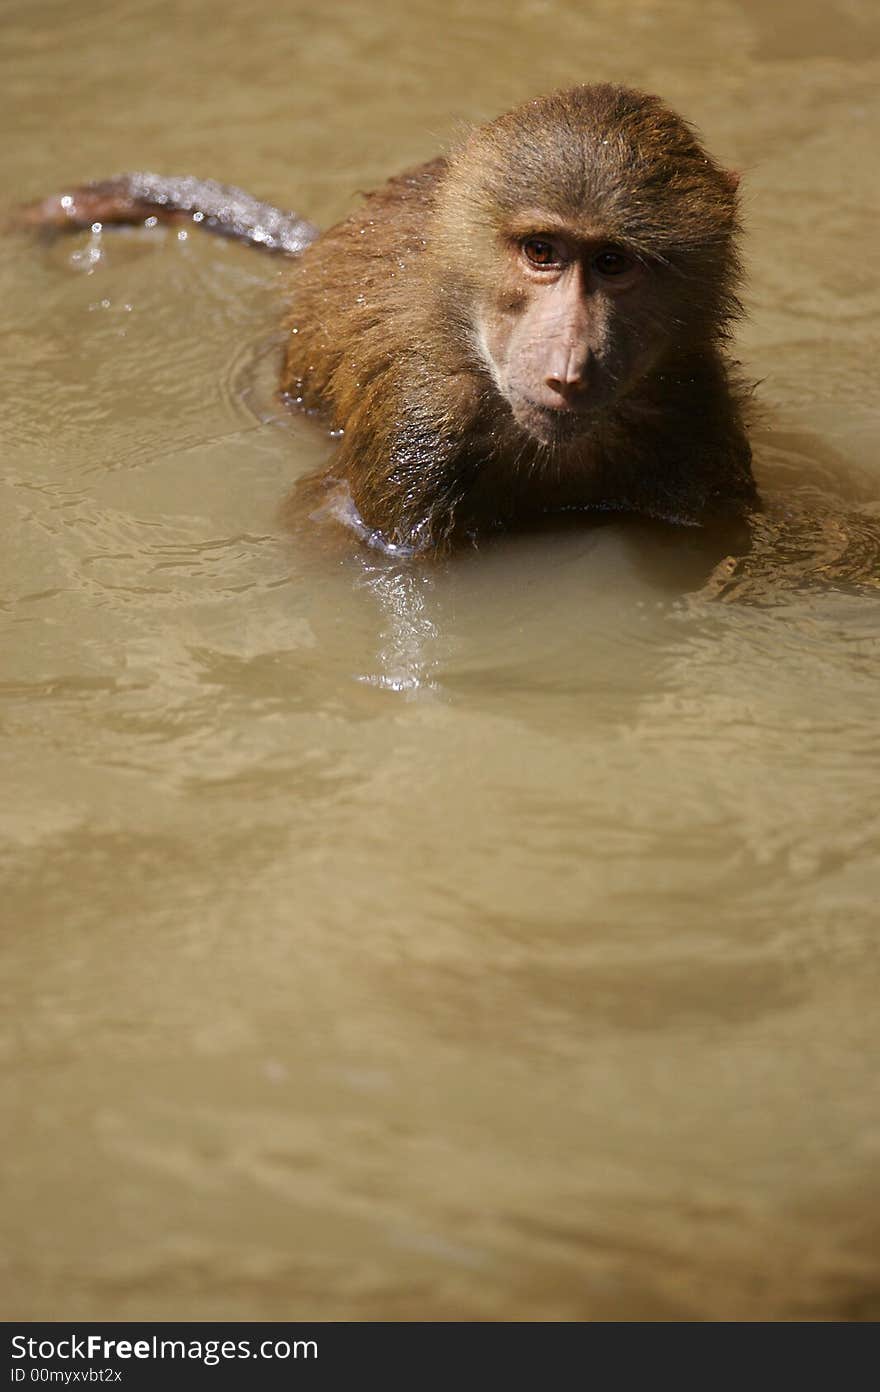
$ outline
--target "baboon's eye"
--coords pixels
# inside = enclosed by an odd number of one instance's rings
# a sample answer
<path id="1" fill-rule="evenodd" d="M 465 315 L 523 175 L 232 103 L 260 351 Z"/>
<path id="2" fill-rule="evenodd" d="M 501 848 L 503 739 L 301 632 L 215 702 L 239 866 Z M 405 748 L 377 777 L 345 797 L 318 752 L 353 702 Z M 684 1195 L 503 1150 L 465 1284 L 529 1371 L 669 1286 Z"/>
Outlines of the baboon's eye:
<path id="1" fill-rule="evenodd" d="M 531 237 L 522 242 L 522 251 L 528 261 L 532 264 L 539 267 L 553 267 L 561 264 L 562 258 L 560 251 L 554 243 L 546 239 L 538 237 Z"/>
<path id="2" fill-rule="evenodd" d="M 608 277 L 615 277 L 623 275 L 636 267 L 637 263 L 632 255 L 616 247 L 606 247 L 595 256 L 592 263 L 594 268 L 600 275 Z"/>

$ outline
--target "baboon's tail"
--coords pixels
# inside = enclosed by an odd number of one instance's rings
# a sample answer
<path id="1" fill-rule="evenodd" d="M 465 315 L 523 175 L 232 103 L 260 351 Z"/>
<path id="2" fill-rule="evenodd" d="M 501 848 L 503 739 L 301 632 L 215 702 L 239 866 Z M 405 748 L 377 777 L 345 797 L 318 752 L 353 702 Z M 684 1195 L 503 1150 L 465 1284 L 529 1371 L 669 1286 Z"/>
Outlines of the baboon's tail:
<path id="1" fill-rule="evenodd" d="M 240 189 L 188 176 L 162 176 L 149 173 L 129 173 L 79 187 L 20 208 L 12 219 L 14 226 L 37 229 L 66 230 L 109 224 L 139 224 L 155 218 L 158 222 L 194 223 L 218 234 L 238 239 L 274 252 L 297 254 L 316 238 L 319 229 L 297 215 L 260 202 Z"/>

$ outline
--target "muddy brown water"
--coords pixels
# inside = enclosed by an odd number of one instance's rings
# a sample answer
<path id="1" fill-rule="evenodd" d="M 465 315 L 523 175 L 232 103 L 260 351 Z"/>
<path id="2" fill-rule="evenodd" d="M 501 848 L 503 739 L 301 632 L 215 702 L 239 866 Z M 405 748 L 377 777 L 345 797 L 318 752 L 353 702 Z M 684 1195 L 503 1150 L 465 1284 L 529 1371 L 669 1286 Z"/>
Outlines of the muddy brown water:
<path id="1" fill-rule="evenodd" d="M 878 1033 L 880 852 L 879 595 L 841 583 L 784 584 L 763 603 L 694 600 L 693 562 L 674 531 L 618 522 L 501 542 L 433 568 L 409 569 L 357 554 L 328 556 L 285 533 L 277 509 L 292 481 L 333 447 L 308 421 L 284 419 L 271 398 L 281 263 L 205 236 L 142 231 L 40 245 L 6 237 L 2 254 L 2 793 L 3 1307 L 8 1318 L 862 1319 L 880 1315 Z M 750 282 L 739 356 L 763 386 L 755 446 L 759 481 L 794 507 L 877 520 L 880 504 L 876 234 L 880 23 L 872 3 L 619 1 L 344 4 L 3 0 L 0 61 L 4 203 L 133 166 L 221 177 L 327 224 L 387 173 L 431 155 L 462 127 L 554 85 L 609 78 L 657 89 L 698 124 L 714 152 L 744 172 Z"/>

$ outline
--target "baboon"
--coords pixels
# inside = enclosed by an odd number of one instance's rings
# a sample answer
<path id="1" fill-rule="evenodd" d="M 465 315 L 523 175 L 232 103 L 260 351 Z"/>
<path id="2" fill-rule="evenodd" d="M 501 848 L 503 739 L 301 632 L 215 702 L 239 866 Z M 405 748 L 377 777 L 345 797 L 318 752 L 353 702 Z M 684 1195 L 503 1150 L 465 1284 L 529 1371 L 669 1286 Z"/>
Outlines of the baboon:
<path id="1" fill-rule="evenodd" d="M 739 305 L 737 177 L 709 157 L 690 126 L 656 97 L 617 85 L 580 86 L 533 100 L 471 133 L 454 152 L 398 176 L 370 194 L 354 214 L 322 234 L 302 220 L 213 183 L 133 173 L 78 189 L 23 210 L 30 225 L 62 226 L 181 217 L 291 256 L 281 388 L 290 404 L 323 414 L 341 442 L 328 468 L 305 485 L 305 496 L 328 499 L 368 542 L 402 553 L 444 550 L 463 540 L 556 514 L 597 509 L 627 511 L 690 525 L 741 514 L 757 502 L 743 413 L 749 393 L 726 352 Z"/>

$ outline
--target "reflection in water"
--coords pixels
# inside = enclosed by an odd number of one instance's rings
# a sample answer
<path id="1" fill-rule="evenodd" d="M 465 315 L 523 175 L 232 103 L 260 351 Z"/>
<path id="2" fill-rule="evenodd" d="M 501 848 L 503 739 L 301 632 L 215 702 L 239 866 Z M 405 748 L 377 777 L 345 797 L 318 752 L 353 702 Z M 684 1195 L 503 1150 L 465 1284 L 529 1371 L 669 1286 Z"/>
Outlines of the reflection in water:
<path id="1" fill-rule="evenodd" d="M 721 561 L 707 582 L 702 594 L 728 602 L 781 603 L 789 592 L 831 586 L 870 591 L 880 589 L 880 509 L 876 504 L 864 511 L 844 510 L 838 502 L 800 492 L 800 496 L 764 499 L 766 511 L 750 519 L 750 550 L 743 556 L 732 555 Z"/>
<path id="2" fill-rule="evenodd" d="M 703 597 L 715 597 L 727 602 L 784 603 L 792 592 L 843 589 L 870 594 L 880 588 L 880 509 L 876 480 L 869 476 L 860 480 L 842 459 L 813 442 L 766 431 L 755 439 L 762 480 L 762 509 L 749 519 L 748 546 L 734 548 L 715 568 L 701 593 Z"/>
<path id="3" fill-rule="evenodd" d="M 8 330 L 3 343 L 0 888 L 5 915 L 1 1047 L 5 1065 L 3 1308 L 13 1318 L 697 1319 L 870 1318 L 880 1314 L 877 1210 L 880 768 L 877 735 L 877 442 L 875 192 L 863 176 L 876 154 L 875 6 L 716 4 L 618 5 L 323 4 L 299 19 L 267 0 L 217 18 L 214 0 L 96 0 L 88 7 L 7 5 L 0 100 L 9 102 L 2 185 L 13 201 L 133 165 L 217 176 L 329 224 L 358 190 L 435 152 L 460 118 L 482 120 L 537 91 L 607 76 L 657 90 L 696 120 L 718 157 L 745 172 L 752 314 L 740 350 L 767 414 L 754 446 L 765 506 L 745 540 L 613 519 L 498 540 L 436 566 L 415 566 L 279 525 L 277 507 L 294 480 L 324 465 L 333 442 L 275 404 L 280 267 L 239 246 L 154 231 L 38 247 L 8 238 L 0 274 Z"/>

